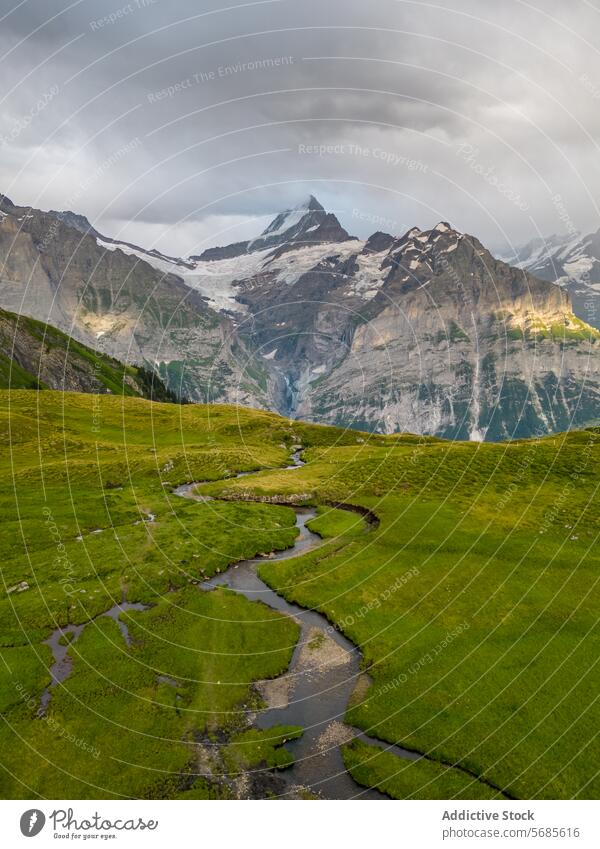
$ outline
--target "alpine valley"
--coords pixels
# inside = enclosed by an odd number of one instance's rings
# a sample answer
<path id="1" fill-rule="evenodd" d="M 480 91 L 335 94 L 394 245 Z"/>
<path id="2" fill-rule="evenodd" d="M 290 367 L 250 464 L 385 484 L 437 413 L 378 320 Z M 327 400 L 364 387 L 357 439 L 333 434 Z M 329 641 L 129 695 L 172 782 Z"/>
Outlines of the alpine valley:
<path id="1" fill-rule="evenodd" d="M 15 206 L 5 195 L 0 197 L 0 307 L 56 326 L 79 342 L 126 363 L 153 370 L 172 392 L 196 402 L 226 402 L 276 411 L 287 417 L 389 434 L 400 431 L 477 441 L 527 437 L 592 424 L 600 418 L 600 331 L 584 322 L 579 293 L 573 308 L 569 288 L 552 260 L 532 245 L 513 258 L 514 266 L 495 258 L 475 237 L 457 231 L 444 221 L 425 231 L 415 227 L 402 235 L 377 232 L 364 241 L 354 238 L 312 195 L 295 208 L 281 212 L 256 239 L 213 248 L 181 259 L 103 236 L 81 215 Z"/>

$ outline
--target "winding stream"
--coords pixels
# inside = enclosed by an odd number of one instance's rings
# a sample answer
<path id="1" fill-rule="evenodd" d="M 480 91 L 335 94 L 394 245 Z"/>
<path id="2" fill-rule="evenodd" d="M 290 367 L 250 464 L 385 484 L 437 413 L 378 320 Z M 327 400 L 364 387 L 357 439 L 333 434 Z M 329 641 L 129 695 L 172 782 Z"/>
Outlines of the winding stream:
<path id="1" fill-rule="evenodd" d="M 301 726 L 304 730 L 301 737 L 285 744 L 296 760 L 292 766 L 278 774 L 281 788 L 277 795 L 297 797 L 298 788 L 306 789 L 316 796 L 327 799 L 384 799 L 389 798 L 375 789 L 367 789 L 356 783 L 344 767 L 340 746 L 356 738 L 406 760 L 417 760 L 426 756 L 371 737 L 343 723 L 349 701 L 361 675 L 361 653 L 353 643 L 333 628 L 322 614 L 286 601 L 259 578 L 257 571 L 264 558 L 260 557 L 235 563 L 225 571 L 198 585 L 205 592 L 223 585 L 253 601 L 260 601 L 274 610 L 293 617 L 302 629 L 287 671 L 272 681 L 257 682 L 257 686 L 267 705 L 254 716 L 253 727 L 266 729 L 279 724 Z M 52 689 L 66 679 L 71 672 L 72 664 L 69 648 L 91 621 L 57 628 L 45 642 L 52 650 L 51 682 L 42 695 L 37 715 L 44 716 L 52 696 Z M 298 534 L 292 547 L 270 555 L 269 562 L 296 557 L 322 544 L 321 538 L 306 526 L 317 514 L 315 509 L 290 505 L 295 512 Z M 131 643 L 127 624 L 120 619 L 121 612 L 128 610 L 147 610 L 149 605 L 122 601 L 95 618 L 108 616 L 118 624 L 127 646 Z M 196 489 L 202 482 L 193 482 L 175 488 L 172 494 L 202 503 L 214 499 L 197 494 Z M 289 471 L 303 466 L 301 446 L 295 444 Z M 455 764 L 439 764 L 451 768 L 457 768 L 492 787 L 491 783 Z M 353 505 L 335 504 L 338 509 L 358 511 Z M 241 472 L 234 477 L 242 477 L 256 472 Z M 373 521 L 372 514 L 365 519 Z"/>
<path id="2" fill-rule="evenodd" d="M 287 672 L 272 682 L 262 682 L 265 692 L 271 694 L 270 705 L 257 713 L 254 723 L 255 727 L 265 729 L 278 724 L 301 726 L 305 731 L 300 738 L 287 743 L 286 747 L 295 757 L 295 764 L 281 774 L 291 794 L 299 787 L 306 788 L 319 797 L 329 799 L 387 799 L 377 790 L 364 788 L 356 783 L 345 769 L 339 745 L 357 737 L 406 759 L 417 760 L 421 755 L 370 737 L 344 724 L 344 718 L 349 700 L 361 674 L 361 654 L 356 646 L 333 628 L 324 616 L 317 612 L 286 601 L 259 578 L 256 570 L 264 559 L 260 557 L 235 563 L 225 571 L 200 584 L 202 590 L 208 591 L 220 586 L 225 586 L 253 601 L 260 601 L 277 611 L 292 616 L 302 629 Z M 294 506 L 299 533 L 292 548 L 270 555 L 269 562 L 296 557 L 322 544 L 321 538 L 306 526 L 316 515 L 316 509 Z M 175 494 L 202 502 L 207 498 L 195 493 L 197 483 L 185 485 L 174 490 Z M 296 445 L 290 469 L 302 467 L 301 449 Z"/>
<path id="3" fill-rule="evenodd" d="M 49 670 L 52 680 L 49 686 L 44 689 L 37 712 L 38 716 L 44 716 L 52 696 L 52 688 L 66 680 L 72 671 L 73 659 L 69 652 L 70 646 L 81 634 L 86 626 L 95 619 L 106 617 L 113 619 L 117 624 L 127 645 L 131 644 L 129 631 L 125 622 L 120 619 L 121 612 L 129 610 L 142 611 L 148 609 L 149 605 L 124 601 L 114 604 L 111 608 L 86 622 L 76 625 L 68 625 L 56 628 L 44 643 L 50 647 L 53 655 L 53 663 Z"/>

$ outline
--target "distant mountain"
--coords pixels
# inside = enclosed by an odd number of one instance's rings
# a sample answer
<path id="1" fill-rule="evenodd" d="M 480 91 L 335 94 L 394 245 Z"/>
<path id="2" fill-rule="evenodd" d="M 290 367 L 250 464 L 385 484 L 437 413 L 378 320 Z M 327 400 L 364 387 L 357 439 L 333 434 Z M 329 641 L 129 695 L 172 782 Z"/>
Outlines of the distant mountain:
<path id="1" fill-rule="evenodd" d="M 157 375 L 141 367 L 127 366 L 107 355 L 91 349 L 51 326 L 27 317 L 0 309 L 0 388 L 27 389 L 44 389 L 137 396 L 158 401 L 178 401 L 177 397 L 167 389 Z"/>
<path id="2" fill-rule="evenodd" d="M 256 239 L 208 250 L 198 256 L 175 258 L 102 236 L 73 213 L 48 213 L 5 207 L 0 229 L 0 270 L 10 282 L 1 287 L 5 307 L 24 297 L 29 314 L 56 314 L 83 341 L 101 339 L 107 351 L 129 361 L 150 364 L 172 388 L 184 390 L 193 400 L 221 400 L 274 409 L 288 416 L 390 433 L 401 430 L 464 439 L 501 439 L 561 430 L 600 419 L 600 334 L 575 316 L 566 290 L 494 258 L 476 238 L 456 231 L 445 221 L 424 232 L 416 227 L 401 236 L 377 232 L 365 241 L 351 237 L 312 195 L 303 204 L 280 213 Z M 50 226 L 59 228 L 49 244 L 42 239 Z M 532 261 L 537 246 L 518 262 Z"/>
<path id="3" fill-rule="evenodd" d="M 0 195 L 0 306 L 22 315 L 27 315 L 56 327 L 92 348 L 100 348 L 125 363 L 142 365 L 157 372 L 176 394 L 198 401 L 229 401 L 256 406 L 266 406 L 267 376 L 260 363 L 252 368 L 252 356 L 227 317 L 213 310 L 201 294 L 187 286 L 179 275 L 180 261 L 102 236 L 83 217 L 70 212 L 48 212 L 16 206 L 6 197 Z M 147 263 L 149 257 L 155 264 L 166 266 L 163 270 Z"/>
<path id="4" fill-rule="evenodd" d="M 544 239 L 535 239 L 518 249 L 510 260 L 516 267 L 524 268 L 534 275 L 564 287 L 571 295 L 574 311 L 580 318 L 600 329 L 600 229 L 586 236 L 578 235 L 554 235 Z"/>
<path id="5" fill-rule="evenodd" d="M 317 252 L 311 249 L 286 254 L 280 266 L 268 256 L 254 277 L 237 283 L 238 299 L 250 308 L 254 336 L 271 363 L 284 376 L 285 386 L 278 406 L 302 418 L 389 432 L 404 430 L 464 439 L 497 439 L 562 429 L 598 416 L 600 409 L 600 334 L 582 324 L 571 312 L 568 296 L 562 290 L 494 259 L 475 238 L 460 234 L 443 221 L 430 231 L 414 228 L 395 240 L 380 233 L 364 243 L 348 242 Z"/>
<path id="6" fill-rule="evenodd" d="M 314 196 L 310 196 L 295 207 L 278 214 L 261 235 L 254 239 L 225 246 L 207 249 L 201 255 L 189 257 L 193 261 L 213 261 L 227 259 L 264 250 L 280 247 L 285 250 L 306 245 L 343 242 L 351 238 L 341 225 L 335 215 L 327 212 Z"/>

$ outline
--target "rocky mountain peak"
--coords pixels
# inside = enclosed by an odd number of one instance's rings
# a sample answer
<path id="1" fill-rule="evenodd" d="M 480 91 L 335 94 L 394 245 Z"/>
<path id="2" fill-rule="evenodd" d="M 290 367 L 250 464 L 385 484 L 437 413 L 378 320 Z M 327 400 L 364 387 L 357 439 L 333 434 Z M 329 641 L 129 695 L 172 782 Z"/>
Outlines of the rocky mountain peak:
<path id="1" fill-rule="evenodd" d="M 0 209 L 4 208 L 12 210 L 16 207 L 13 202 L 4 194 L 0 194 Z"/>
<path id="2" fill-rule="evenodd" d="M 63 211 L 58 211 L 52 210 L 47 214 L 55 216 L 68 226 L 84 234 L 99 235 L 95 229 L 90 223 L 86 216 L 75 213 L 69 210 Z"/>
<path id="3" fill-rule="evenodd" d="M 312 210 L 319 210 L 324 211 L 324 208 L 315 197 L 314 195 L 310 194 L 304 203 L 307 209 Z"/>
<path id="4" fill-rule="evenodd" d="M 387 233 L 380 231 L 376 231 L 366 241 L 361 254 L 377 254 L 389 249 L 393 245 L 395 240 L 393 236 Z"/>
<path id="5" fill-rule="evenodd" d="M 434 259 L 443 254 L 448 255 L 456 251 L 464 237 L 462 233 L 453 229 L 447 222 L 440 222 L 433 229 L 421 231 L 417 226 L 412 228 L 391 244 L 387 257 L 383 264 L 383 268 L 390 265 L 400 266 L 405 273 L 412 273 L 422 269 L 432 273 Z"/>
<path id="6" fill-rule="evenodd" d="M 283 226 L 288 228 L 297 220 L 307 214 L 312 212 L 325 213 L 325 209 L 314 196 L 310 194 L 295 206 L 285 210 L 277 215 L 264 231 L 261 235 L 264 236 L 272 232 L 278 231 Z"/>
<path id="7" fill-rule="evenodd" d="M 265 238 L 275 234 L 285 233 L 289 231 L 297 229 L 298 225 L 308 223 L 303 220 L 309 218 L 313 221 L 319 220 L 320 221 L 325 214 L 325 210 L 312 194 L 292 208 L 287 209 L 278 214 L 261 234 L 261 238 Z M 260 240 L 252 240 L 251 245 L 255 242 Z M 316 212 L 316 216 L 311 214 Z"/>
<path id="8" fill-rule="evenodd" d="M 251 240 L 206 250 L 199 257 L 189 257 L 195 261 L 213 261 L 232 258 L 272 248 L 281 252 L 293 247 L 312 244 L 344 242 L 351 238 L 333 213 L 328 213 L 312 194 L 296 205 L 279 213 L 259 236 Z"/>
<path id="9" fill-rule="evenodd" d="M 288 416 L 391 432 L 405 430 L 463 439 L 500 439 L 562 429 L 597 419 L 600 406 L 600 335 L 574 316 L 566 290 L 497 259 L 473 236 L 459 232 L 444 220 L 425 230 L 415 226 L 399 237 L 378 231 L 364 241 L 354 240 L 313 195 L 279 213 L 256 239 L 211 250 L 185 261 L 92 233 L 88 219 L 71 212 L 51 213 L 4 204 L 0 220 L 0 259 L 7 275 L 0 306 L 25 312 L 69 329 L 82 342 L 96 346 L 99 340 L 113 356 L 135 357 L 138 363 L 149 363 L 166 381 L 195 400 L 224 400 L 274 408 Z M 565 276 L 588 270 L 585 306 L 600 262 L 596 258 L 597 234 L 562 245 L 551 263 Z M 211 378 L 216 364 L 224 378 L 216 389 Z"/>
<path id="10" fill-rule="evenodd" d="M 258 238 L 250 241 L 248 247 L 249 252 L 263 249 L 267 247 L 279 247 L 291 245 L 297 246 L 304 243 L 333 242 L 345 241 L 350 238 L 334 214 L 326 212 L 325 208 L 319 203 L 313 195 L 310 195 L 295 207 L 278 214 Z"/>

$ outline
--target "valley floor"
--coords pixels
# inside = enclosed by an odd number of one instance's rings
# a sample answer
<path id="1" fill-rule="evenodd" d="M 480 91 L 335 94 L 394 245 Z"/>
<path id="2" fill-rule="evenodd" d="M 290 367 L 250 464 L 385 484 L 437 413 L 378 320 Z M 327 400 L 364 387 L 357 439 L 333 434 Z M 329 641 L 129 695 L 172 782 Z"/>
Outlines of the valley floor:
<path id="1" fill-rule="evenodd" d="M 331 634 L 312 634 L 309 644 L 317 657 L 323 641 L 333 636 L 360 650 L 361 669 L 345 716 L 331 717 L 343 731 L 331 741 L 359 788 L 377 788 L 392 798 L 595 798 L 600 793 L 598 675 L 598 500 L 599 432 L 591 430 L 499 445 L 459 443 L 405 435 L 383 437 L 289 421 L 269 413 L 225 406 L 163 405 L 138 399 L 12 390 L 0 393 L 3 451 L 0 497 L 4 594 L 1 604 L 0 725 L 0 791 L 5 798 L 215 798 L 274 797 L 290 794 L 290 765 L 312 730 L 293 723 L 259 727 L 269 690 L 283 682 L 301 634 L 299 620 L 286 614 L 285 602 L 320 612 L 331 625 Z M 293 505 L 312 504 L 319 513 L 309 526 L 323 541 L 296 558 L 261 560 L 256 571 L 282 602 L 278 610 L 224 587 L 199 592 L 204 580 L 231 574 L 230 564 L 293 546 L 298 534 Z M 194 500 L 173 494 L 178 485 L 199 481 Z M 286 469 L 296 445 L 302 445 L 305 467 Z M 48 638 L 55 633 L 65 659 L 56 667 Z M 101 614 L 122 602 L 135 605 L 112 618 Z M 296 786 L 295 798 L 319 796 L 315 788 Z M 393 746 L 424 755 L 416 760 L 403 757 Z"/>

